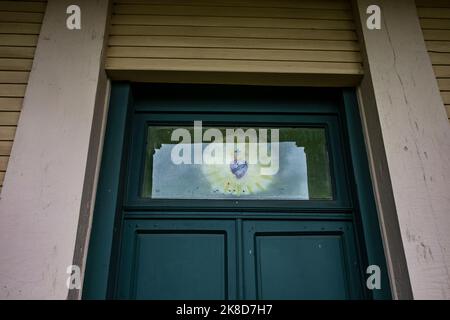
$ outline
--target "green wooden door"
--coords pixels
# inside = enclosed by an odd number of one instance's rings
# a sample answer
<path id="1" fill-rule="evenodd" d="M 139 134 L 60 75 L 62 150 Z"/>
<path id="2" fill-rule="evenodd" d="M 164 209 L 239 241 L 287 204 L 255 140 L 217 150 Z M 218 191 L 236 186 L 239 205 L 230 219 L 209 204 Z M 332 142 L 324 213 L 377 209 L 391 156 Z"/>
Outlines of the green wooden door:
<path id="1" fill-rule="evenodd" d="M 124 225 L 123 246 L 117 294 L 117 298 L 150 299 L 219 299 L 236 298 L 236 271 L 234 267 L 236 262 L 236 239 L 233 221 L 222 220 L 156 219 L 126 220 Z"/>
<path id="2" fill-rule="evenodd" d="M 139 85 L 115 84 L 113 88 L 83 294 L 86 298 L 152 299 L 354 299 L 389 298 L 389 288 L 377 221 L 353 93 L 348 91 L 289 88 L 180 85 Z M 200 135 L 212 128 L 223 134 L 228 129 L 254 129 L 259 132 L 278 130 L 279 157 L 277 173 L 267 178 L 254 173 L 259 166 L 237 161 L 238 149 L 234 150 L 234 162 L 211 166 L 201 163 L 179 166 L 168 160 L 173 154 L 173 132 L 178 129 L 195 136 L 199 120 L 203 124 Z M 370 292 L 366 287 L 366 267 L 374 263 L 382 269 L 382 289 Z M 188 147 L 195 151 L 195 142 L 191 141 Z"/>

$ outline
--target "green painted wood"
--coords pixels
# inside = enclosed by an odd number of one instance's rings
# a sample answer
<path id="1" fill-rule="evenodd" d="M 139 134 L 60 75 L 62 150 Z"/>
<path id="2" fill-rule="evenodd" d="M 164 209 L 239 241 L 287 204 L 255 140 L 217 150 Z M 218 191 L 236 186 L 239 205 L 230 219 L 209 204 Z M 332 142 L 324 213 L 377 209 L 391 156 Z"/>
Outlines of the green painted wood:
<path id="1" fill-rule="evenodd" d="M 364 265 L 364 272 L 368 265 L 376 265 L 380 267 L 381 271 L 381 289 L 373 290 L 370 293 L 374 299 L 391 299 L 391 293 L 388 274 L 382 241 L 379 221 L 375 203 L 366 150 L 355 91 L 351 89 L 343 90 L 343 103 L 345 109 L 343 113 L 345 119 L 350 151 L 349 156 L 352 172 L 350 176 L 354 178 L 354 183 L 356 207 L 355 215 L 356 221 L 361 223 L 361 232 L 363 239 L 365 250 L 361 250 L 366 256 L 366 261 Z"/>
<path id="2" fill-rule="evenodd" d="M 145 113 L 138 112 L 133 116 L 131 151 L 128 160 L 130 164 L 128 175 L 125 206 L 129 209 L 166 210 L 172 209 L 177 211 L 197 209 L 208 210 L 232 211 L 253 210 L 272 212 L 280 212 L 280 210 L 300 212 L 300 211 L 321 210 L 332 208 L 345 210 L 351 207 L 351 203 L 344 159 L 342 138 L 340 131 L 337 104 L 328 106 L 322 114 L 315 114 L 304 110 L 300 104 L 296 105 L 297 113 L 283 114 L 277 114 L 278 106 L 265 102 L 259 104 L 257 110 L 264 110 L 272 114 L 245 114 L 229 113 L 217 114 L 217 109 L 214 114 L 208 112 L 201 106 L 191 105 L 189 113 L 175 106 L 171 108 L 171 113 L 152 112 L 150 106 Z M 186 200 L 171 199 L 170 201 L 158 199 L 149 199 L 140 197 L 142 182 L 142 174 L 145 158 L 146 134 L 148 126 L 164 124 L 170 126 L 191 126 L 195 120 L 202 120 L 204 126 L 217 126 L 244 127 L 249 126 L 274 127 L 278 128 L 294 126 L 309 127 L 320 127 L 326 130 L 330 160 L 331 175 L 333 183 L 333 200 L 317 201 L 313 200 L 309 201 L 286 200 L 282 201 L 274 200 L 198 200 L 194 199 Z M 334 108 L 334 114 L 328 114 Z M 193 102 L 186 102 L 187 105 Z"/>
<path id="3" fill-rule="evenodd" d="M 383 289 L 378 292 L 370 292 L 365 289 L 365 269 L 369 263 L 377 263 L 383 268 L 384 257 L 372 192 L 355 97 L 352 91 L 334 89 L 288 88 L 232 86 L 152 85 L 133 85 L 114 84 L 113 88 L 90 245 L 83 298 L 160 299 L 168 298 L 187 299 L 275 299 L 330 298 L 343 299 L 390 298 L 389 286 L 383 277 Z M 191 125 L 193 120 L 203 120 L 207 123 L 230 125 L 288 125 L 321 126 L 327 129 L 335 201 L 297 201 L 153 200 L 139 198 L 147 124 Z"/>
<path id="4" fill-rule="evenodd" d="M 84 299 L 103 299 L 108 298 L 108 285 L 110 281 L 111 258 L 113 254 L 113 240 L 116 230 L 116 226 L 118 211 L 120 207 L 119 202 L 122 199 L 121 194 L 121 171 L 125 142 L 128 106 L 130 102 L 130 85 L 121 83 L 114 83 L 112 86 L 102 158 L 101 167 L 98 185 L 87 260 L 82 294 Z"/>
<path id="5" fill-rule="evenodd" d="M 340 299 L 364 299 L 364 293 L 360 279 L 359 260 L 355 245 L 352 223 L 348 221 L 286 221 L 245 221 L 243 227 L 244 239 L 245 299 Z"/>
<path id="6" fill-rule="evenodd" d="M 125 220 L 122 244 L 122 253 L 118 275 L 117 299 L 214 299 L 218 300 L 229 299 L 236 299 L 236 236 L 235 221 L 231 220 Z"/>
<path id="7" fill-rule="evenodd" d="M 300 113 L 309 114 L 332 114 L 337 112 L 337 103 L 341 98 L 342 90 L 334 88 L 269 87 L 258 86 L 210 85 L 193 85 L 185 84 L 181 85 L 175 84 L 168 85 L 164 84 L 140 85 L 133 85 L 134 109 L 138 112 L 166 112 L 170 110 L 176 110 L 182 113 L 197 112 L 205 111 L 212 114 L 234 113 L 263 114 L 271 113 L 284 114 Z"/>

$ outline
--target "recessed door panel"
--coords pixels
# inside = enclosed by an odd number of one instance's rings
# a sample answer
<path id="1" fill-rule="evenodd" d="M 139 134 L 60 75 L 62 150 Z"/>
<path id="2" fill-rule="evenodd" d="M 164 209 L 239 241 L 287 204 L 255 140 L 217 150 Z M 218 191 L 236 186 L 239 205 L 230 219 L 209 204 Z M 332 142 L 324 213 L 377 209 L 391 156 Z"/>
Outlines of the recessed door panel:
<path id="1" fill-rule="evenodd" d="M 353 236 L 351 225 L 345 222 L 287 221 L 244 221 L 244 262 L 246 274 L 246 298 L 255 299 L 338 299 L 361 298 L 361 291 L 358 282 L 358 261 L 355 249 L 352 244 Z"/>
<path id="2" fill-rule="evenodd" d="M 226 221 L 171 221 L 149 220 L 128 220 L 124 225 L 123 252 L 118 279 L 120 298 L 151 299 L 233 299 L 235 295 L 235 246 L 234 223 Z"/>

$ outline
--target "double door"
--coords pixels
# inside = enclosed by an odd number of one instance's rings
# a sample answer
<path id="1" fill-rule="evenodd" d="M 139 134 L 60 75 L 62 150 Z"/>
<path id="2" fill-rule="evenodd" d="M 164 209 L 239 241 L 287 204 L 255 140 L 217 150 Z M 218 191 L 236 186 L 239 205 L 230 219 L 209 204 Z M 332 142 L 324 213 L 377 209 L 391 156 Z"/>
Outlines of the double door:
<path id="1" fill-rule="evenodd" d="M 354 242 L 352 223 L 347 221 L 261 220 L 255 219 L 131 219 L 125 221 L 120 273 L 118 287 L 118 298 L 135 299 L 346 299 L 357 299 L 363 297 L 359 274 L 359 263 Z"/>
<path id="2" fill-rule="evenodd" d="M 100 240 L 94 236 L 101 230 L 102 215 L 115 214 L 108 271 L 108 297 L 123 299 L 362 299 L 375 297 L 366 287 L 366 268 L 382 247 L 378 230 L 364 230 L 369 221 L 376 221 L 376 213 L 364 201 L 372 201 L 370 184 L 356 186 L 362 175 L 368 177 L 361 155 L 365 151 L 352 145 L 350 135 L 362 133 L 349 130 L 342 92 L 338 90 L 289 89 L 256 87 L 151 85 L 135 87 L 129 94 L 127 119 L 123 123 L 123 145 L 121 151 L 120 174 L 114 183 L 109 175 L 105 179 L 117 187 L 115 213 L 108 212 L 101 203 L 103 193 L 109 196 L 108 186 L 101 181 L 94 219 L 92 247 Z M 102 163 L 108 156 L 117 157 L 109 143 L 114 144 L 112 139 L 106 141 Z M 88 268 L 96 268 L 93 248 L 90 253 Z M 384 258 L 378 255 L 376 260 L 384 271 Z M 256 162 L 251 160 L 251 152 L 256 152 Z M 108 127 L 107 135 L 118 134 Z M 102 172 L 100 179 L 108 173 Z"/>

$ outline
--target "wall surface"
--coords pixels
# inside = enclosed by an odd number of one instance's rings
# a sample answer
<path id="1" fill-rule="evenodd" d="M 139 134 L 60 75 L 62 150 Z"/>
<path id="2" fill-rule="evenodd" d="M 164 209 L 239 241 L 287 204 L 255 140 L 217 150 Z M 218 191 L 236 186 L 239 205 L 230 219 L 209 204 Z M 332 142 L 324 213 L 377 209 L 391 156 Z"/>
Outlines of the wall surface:
<path id="1" fill-rule="evenodd" d="M 362 39 L 365 45 L 365 75 L 360 88 L 360 94 L 368 135 L 367 140 L 380 216 L 394 294 L 398 298 L 433 299 L 450 299 L 450 127 L 443 107 L 438 85 L 422 34 L 415 2 L 411 0 L 356 0 L 356 5 L 362 25 L 361 29 Z M 366 26 L 366 8 L 373 3 L 381 7 L 381 30 L 369 30 Z M 398 229 L 401 235 L 395 235 Z"/>
<path id="2" fill-rule="evenodd" d="M 92 138 L 102 114 L 95 109 L 104 107 L 104 88 L 100 84 L 105 77 L 101 65 L 108 11 L 108 0 L 81 0 L 77 1 L 61 0 L 49 0 L 38 43 L 8 168 L 5 178 L 0 205 L 0 298 L 29 299 L 64 299 L 68 297 L 66 268 L 73 264 L 77 236 L 80 221 L 89 214 L 92 200 L 88 193 L 92 191 L 92 178 L 95 172 L 88 170 L 96 160 L 87 154 L 96 155 L 96 146 Z M 66 28 L 66 7 L 75 3 L 81 7 L 81 30 L 70 30 Z M 86 180 L 90 186 L 85 186 Z"/>
<path id="3" fill-rule="evenodd" d="M 108 13 L 108 0 L 49 0 L 23 104 L 0 203 L 0 298 L 77 298 L 77 294 L 70 295 L 66 286 L 66 268 L 75 262 L 82 264 L 88 237 L 101 131 L 105 112 L 106 77 L 101 66 Z M 446 97 L 446 68 L 435 68 L 447 55 L 448 51 L 431 54 L 435 69 L 430 62 L 414 0 L 355 0 L 362 25 L 361 31 L 365 49 L 364 60 L 365 75 L 359 91 L 380 216 L 394 293 L 396 298 L 450 298 L 450 130 L 434 71 Z M 346 1 L 236 0 L 193 0 L 188 7 L 180 0 L 172 0 L 170 5 L 154 0 L 145 5 L 142 0 L 120 0 L 114 6 L 106 65 L 112 79 L 173 81 L 180 80 L 202 82 L 211 74 L 222 75 L 222 83 L 252 83 L 303 84 L 327 86 L 356 84 L 362 76 L 362 60 L 349 5 Z M 3 13 L 18 5 L 19 1 L 0 1 L 0 19 L 11 19 L 22 25 L 0 23 L 0 39 L 36 39 L 39 12 Z M 2 92 L 13 92 L 11 85 L 25 85 L 25 69 L 15 75 L 3 73 L 12 66 L 31 65 L 30 50 L 36 42 L 10 43 L 1 42 L 0 55 L 14 52 L 29 55 L 16 63 L 0 56 L 0 84 L 6 76 L 8 85 Z M 378 4 L 382 9 L 382 30 L 368 30 L 364 27 L 367 5 Z M 82 30 L 71 30 L 65 28 L 66 7 L 76 3 L 82 8 Z M 0 100 L 0 110 L 15 113 L 16 122 L 22 100 L 3 96 Z M 14 130 L 2 122 L 0 128 L 0 151 L 11 147 Z M 446 23 L 446 17 L 423 17 L 422 24 Z M 26 36 L 4 36 L 8 32 L 31 32 Z M 448 32 L 429 32 L 424 28 L 424 35 L 437 33 L 441 37 Z M 32 26 L 23 19 L 36 19 Z M 243 8 L 231 10 L 230 4 Z"/>
<path id="4" fill-rule="evenodd" d="M 30 71 L 32 67 L 34 54 L 44 14 L 47 1 L 24 1 L 20 0 L 12 1 L 7 1 L 1 0 L 0 3 L 0 193 L 13 142 L 17 124 L 20 114 Z"/>
<path id="5" fill-rule="evenodd" d="M 417 7 L 424 38 L 426 42 L 426 46 L 430 56 L 441 93 L 442 99 L 446 109 L 447 115 L 450 121 L 450 1 L 440 0 L 416 0 Z"/>
<path id="6" fill-rule="evenodd" d="M 303 1 L 289 0 L 197 0 L 187 1 L 177 0 L 165 2 L 158 0 L 118 0 L 114 2 L 106 65 L 109 75 L 114 79 L 145 81 L 168 81 L 207 82 L 210 75 L 221 74 L 217 78 L 222 83 L 298 84 L 324 86 L 355 85 L 362 74 L 360 50 L 356 35 L 350 1 L 308 0 Z"/>

